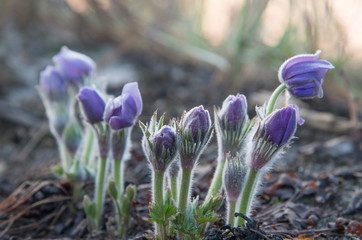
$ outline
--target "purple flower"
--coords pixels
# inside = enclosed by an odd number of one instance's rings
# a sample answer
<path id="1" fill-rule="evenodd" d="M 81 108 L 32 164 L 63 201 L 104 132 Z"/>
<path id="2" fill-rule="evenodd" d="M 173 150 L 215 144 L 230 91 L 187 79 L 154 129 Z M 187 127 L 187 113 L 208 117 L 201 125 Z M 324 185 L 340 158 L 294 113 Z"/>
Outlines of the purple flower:
<path id="1" fill-rule="evenodd" d="M 66 100 L 68 96 L 67 93 L 67 87 L 65 81 L 59 71 L 53 66 L 47 66 L 40 74 L 40 87 L 42 91 L 50 100 L 55 101 L 59 101 Z"/>
<path id="2" fill-rule="evenodd" d="M 189 134 L 189 131 L 194 142 L 198 140 L 200 136 L 201 141 L 203 140 L 209 130 L 211 126 L 211 122 L 209 112 L 205 110 L 203 106 L 198 106 L 200 107 L 195 107 L 189 111 L 187 113 L 183 119 L 182 124 L 182 128 L 185 134 Z"/>
<path id="3" fill-rule="evenodd" d="M 83 85 L 84 81 L 84 77 L 90 76 L 94 72 L 96 65 L 94 61 L 89 57 L 81 53 L 71 50 L 64 46 L 63 46 L 58 54 L 53 57 L 53 60 L 56 66 L 60 71 L 66 80 L 75 86 L 79 86 Z"/>
<path id="4" fill-rule="evenodd" d="M 237 200 L 242 190 L 242 187 L 244 183 L 245 172 L 245 168 L 239 156 L 240 155 L 234 156 L 229 155 L 231 154 L 227 154 L 226 158 L 226 162 L 223 175 L 223 180 L 224 188 L 226 192 L 227 196 L 229 202 L 233 202 Z"/>
<path id="5" fill-rule="evenodd" d="M 156 157 L 160 159 L 164 158 L 164 155 L 167 155 L 167 153 L 173 157 L 176 153 L 176 134 L 174 129 L 168 126 L 163 126 L 161 129 L 152 136 L 150 138 L 151 143 L 155 146 L 155 151 Z"/>
<path id="6" fill-rule="evenodd" d="M 237 130 L 243 123 L 246 118 L 248 117 L 247 112 L 247 101 L 245 96 L 241 94 L 237 94 L 236 96 L 233 95 L 229 95 L 224 101 L 221 109 L 218 113 L 218 115 L 222 122 L 223 128 L 232 128 L 233 130 Z"/>
<path id="7" fill-rule="evenodd" d="M 106 106 L 105 115 L 104 113 L 105 120 L 111 127 L 112 129 L 117 130 L 124 128 L 129 127 L 133 125 L 135 120 L 140 114 L 142 110 L 142 100 L 140 92 L 138 87 L 138 83 L 135 82 L 126 84 L 123 88 L 122 93 L 119 97 L 109 100 Z"/>
<path id="8" fill-rule="evenodd" d="M 296 111 L 291 104 L 289 106 L 281 109 L 274 112 L 265 119 L 265 122 L 261 129 L 262 135 L 269 140 L 268 141 L 274 145 L 280 146 L 285 144 L 289 142 L 292 137 L 293 137 L 296 130 L 297 123 Z"/>
<path id="9" fill-rule="evenodd" d="M 323 98 L 323 88 L 322 90 L 323 79 L 326 73 L 329 69 L 333 69 L 334 67 L 331 63 L 325 60 L 320 60 L 318 59 L 321 52 L 319 49 L 315 54 L 303 54 L 295 56 L 285 61 L 281 66 L 279 70 L 278 76 L 280 81 L 286 85 L 288 90 L 294 97 L 303 99 L 316 97 Z"/>
<path id="10" fill-rule="evenodd" d="M 164 173 L 177 155 L 177 151 L 178 141 L 176 131 L 173 127 L 167 126 L 162 126 L 163 122 L 164 116 L 161 117 L 159 121 L 157 121 L 157 112 L 155 112 L 152 117 L 150 122 L 146 125 L 140 122 L 140 126 L 142 129 L 143 134 L 142 145 L 143 149 L 148 161 L 149 161 L 152 166 L 154 171 Z"/>
<path id="11" fill-rule="evenodd" d="M 254 136 L 249 149 L 249 155 L 248 162 L 250 167 L 256 170 L 259 170 L 264 167 L 267 163 L 271 161 L 274 156 L 279 152 L 284 150 L 288 145 L 294 136 L 297 126 L 297 111 L 290 105 L 286 107 L 275 111 L 260 122 L 257 130 Z"/>
<path id="12" fill-rule="evenodd" d="M 82 87 L 79 92 L 78 94 L 78 98 L 82 105 L 84 112 L 85 115 L 90 123 L 94 124 L 102 121 L 105 108 L 105 102 L 97 92 L 97 91 L 89 87 Z"/>

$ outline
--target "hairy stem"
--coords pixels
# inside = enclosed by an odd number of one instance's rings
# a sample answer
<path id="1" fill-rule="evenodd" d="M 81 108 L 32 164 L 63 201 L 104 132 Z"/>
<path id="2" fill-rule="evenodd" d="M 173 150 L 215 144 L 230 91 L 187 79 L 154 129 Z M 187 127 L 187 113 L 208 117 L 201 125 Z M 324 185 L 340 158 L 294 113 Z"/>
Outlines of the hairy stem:
<path id="1" fill-rule="evenodd" d="M 207 195 L 205 199 L 205 201 L 210 198 L 215 196 L 218 192 L 220 189 L 222 185 L 222 178 L 225 162 L 225 160 L 220 160 L 222 161 L 218 161 L 218 165 L 215 171 L 212 182 Z"/>
<path id="2" fill-rule="evenodd" d="M 96 229 L 99 229 L 101 224 L 101 216 L 103 208 L 104 192 L 105 176 L 107 160 L 107 157 L 101 157 L 100 160 L 97 173 L 96 187 L 95 192 L 96 213 L 95 216 L 95 225 Z"/>
<path id="3" fill-rule="evenodd" d="M 273 112 L 275 105 L 276 101 L 279 96 L 284 90 L 286 87 L 287 86 L 283 83 L 279 85 L 274 91 L 268 102 L 267 109 L 267 115 L 271 114 Z"/>
<path id="4" fill-rule="evenodd" d="M 153 186 L 153 199 L 154 203 L 158 204 L 162 206 L 163 206 L 163 191 L 164 173 L 162 172 L 156 172 L 154 173 Z M 160 236 L 161 240 L 167 240 L 167 234 L 165 226 L 160 224 L 157 224 L 156 229 L 157 229 L 157 233 L 156 234 Z"/>
<path id="5" fill-rule="evenodd" d="M 227 224 L 228 224 L 232 227 L 233 227 L 235 219 L 234 212 L 235 214 L 236 205 L 236 201 L 229 201 L 228 204 L 228 209 Z"/>
<path id="6" fill-rule="evenodd" d="M 257 181 L 258 173 L 255 169 L 250 168 L 250 169 L 247 176 L 247 180 L 244 187 L 242 194 L 241 202 L 240 205 L 239 212 L 245 214 L 246 216 L 248 212 L 251 204 L 251 200 L 252 200 L 255 193 L 255 189 Z M 242 226 L 243 225 L 245 221 L 244 219 L 239 217 L 238 220 L 238 226 Z"/>
<path id="7" fill-rule="evenodd" d="M 186 214 L 187 205 L 189 197 L 189 193 L 191 178 L 191 174 L 192 170 L 190 169 L 184 169 L 183 167 L 182 171 L 181 186 L 179 194 L 179 198 L 178 207 L 180 212 Z"/>

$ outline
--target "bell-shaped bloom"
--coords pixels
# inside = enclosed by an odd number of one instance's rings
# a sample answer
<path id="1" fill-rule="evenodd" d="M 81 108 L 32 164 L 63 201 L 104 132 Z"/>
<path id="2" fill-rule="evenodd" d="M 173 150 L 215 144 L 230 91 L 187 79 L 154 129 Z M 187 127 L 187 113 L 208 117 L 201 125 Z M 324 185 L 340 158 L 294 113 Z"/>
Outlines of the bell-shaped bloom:
<path id="1" fill-rule="evenodd" d="M 218 117 L 221 119 L 222 123 L 224 129 L 228 128 L 232 128 L 233 130 L 237 130 L 244 122 L 248 117 L 247 112 L 247 101 L 245 96 L 241 94 L 238 93 L 235 97 L 235 95 L 229 95 L 224 101 L 222 107 L 218 112 Z"/>
<path id="2" fill-rule="evenodd" d="M 84 78 L 92 75 L 95 70 L 96 66 L 95 62 L 88 56 L 78 52 L 71 50 L 65 46 L 63 46 L 58 54 L 53 57 L 53 60 L 56 66 L 60 71 L 65 79 L 70 83 L 76 86 L 82 86 L 84 82 Z"/>
<path id="3" fill-rule="evenodd" d="M 285 61 L 281 66 L 278 73 L 279 80 L 286 85 L 288 90 L 294 97 L 303 99 L 316 97 L 323 98 L 323 88 L 322 90 L 323 79 L 325 75 L 329 69 L 333 69 L 334 67 L 329 61 L 323 60 L 318 59 L 321 52 L 319 49 L 315 54 L 303 54 L 295 56 Z"/>
<path id="4" fill-rule="evenodd" d="M 264 124 L 261 129 L 262 134 L 266 137 L 271 144 L 275 145 L 280 146 L 289 142 L 292 137 L 293 137 L 296 130 L 297 124 L 297 117 L 296 110 L 290 105 L 286 107 L 276 111 L 267 117 Z"/>
<path id="5" fill-rule="evenodd" d="M 105 103 L 101 96 L 99 95 L 97 91 L 89 87 L 82 87 L 79 92 L 78 94 L 78 98 L 81 103 L 83 110 L 84 113 L 88 121 L 93 124 L 96 123 L 100 122 L 103 120 L 103 116 L 105 109 Z"/>
<path id="6" fill-rule="evenodd" d="M 45 94 L 46 97 L 52 101 L 64 101 L 66 100 L 68 96 L 66 83 L 61 74 L 54 66 L 47 66 L 40 74 L 40 87 L 41 91 Z"/>
<path id="7" fill-rule="evenodd" d="M 104 116 L 106 122 L 110 125 L 112 129 L 117 130 L 128 127 L 134 125 L 135 120 L 140 114 L 142 110 L 142 100 L 138 85 L 136 82 L 126 84 L 123 88 L 122 93 L 118 98 L 112 99 L 107 102 L 106 108 Z"/>
<path id="8" fill-rule="evenodd" d="M 155 112 L 151 119 L 150 123 L 146 125 L 140 124 L 144 135 L 142 140 L 142 144 L 144 152 L 154 171 L 159 172 L 165 172 L 175 158 L 177 154 L 177 148 L 178 142 L 175 128 L 168 126 L 162 126 L 163 122 L 163 116 L 161 117 L 159 122 L 157 122 L 157 113 Z"/>
<path id="9" fill-rule="evenodd" d="M 227 199 L 229 202 L 233 202 L 237 200 L 239 197 L 241 193 L 244 182 L 245 174 L 246 173 L 245 168 L 239 155 L 233 156 L 227 153 L 226 157 L 226 161 L 223 174 L 223 180 L 224 188 L 226 192 Z"/>
<path id="10" fill-rule="evenodd" d="M 288 146 L 296 131 L 297 125 L 297 111 L 290 105 L 286 107 L 275 111 L 260 122 L 258 127 L 252 140 L 249 147 L 249 153 L 248 162 L 250 167 L 256 170 L 259 170 L 265 166 L 269 162 L 274 158 L 277 153 L 282 151 Z"/>
<path id="11" fill-rule="evenodd" d="M 205 137 L 211 126 L 211 121 L 210 116 L 208 110 L 205 110 L 203 106 L 198 106 L 200 107 L 195 107 L 189 111 L 187 113 L 182 120 L 182 126 L 183 132 L 187 134 L 190 133 L 193 141 L 197 141 L 198 139 L 202 139 L 201 140 Z"/>

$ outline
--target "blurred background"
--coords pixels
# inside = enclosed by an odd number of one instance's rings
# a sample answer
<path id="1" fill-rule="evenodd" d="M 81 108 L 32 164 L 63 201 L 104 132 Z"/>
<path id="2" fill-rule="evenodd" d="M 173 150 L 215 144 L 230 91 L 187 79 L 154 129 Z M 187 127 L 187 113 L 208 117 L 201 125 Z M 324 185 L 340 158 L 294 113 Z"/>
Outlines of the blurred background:
<path id="1" fill-rule="evenodd" d="M 65 0 L 0 0 L 0 180 L 12 183 L 35 177 L 57 160 L 57 151 L 53 140 L 49 133 L 43 107 L 34 87 L 39 82 L 39 72 L 51 63 L 51 59 L 63 45 L 92 57 L 98 63 L 96 80 L 105 83 L 110 94 L 119 94 L 125 82 L 138 81 L 145 105 L 141 120 L 146 122 L 155 109 L 167 113 L 166 118 L 180 116 L 183 111 L 203 103 L 211 112 L 213 105 L 220 106 L 228 94 L 244 93 L 248 98 L 250 115 L 254 116 L 254 107 L 263 103 L 278 84 L 277 71 L 282 62 L 291 56 L 302 53 L 315 53 L 318 48 L 322 50 L 321 58 L 333 63 L 337 69 L 327 72 L 324 86 L 325 98 L 300 102 L 305 110 L 302 114 L 307 120 L 306 128 L 312 129 L 314 139 L 306 138 L 305 142 L 330 138 L 328 134 L 317 135 L 318 131 L 331 132 L 335 135 L 352 134 L 358 145 L 361 123 L 359 119 L 362 107 L 362 13 L 362 2 L 358 0 L 289 0 L 202 0 L 198 1 L 184 0 Z M 136 129 L 134 139 L 140 139 L 140 131 Z M 299 132 L 301 137 L 307 133 Z M 136 140 L 135 148 L 139 147 Z"/>

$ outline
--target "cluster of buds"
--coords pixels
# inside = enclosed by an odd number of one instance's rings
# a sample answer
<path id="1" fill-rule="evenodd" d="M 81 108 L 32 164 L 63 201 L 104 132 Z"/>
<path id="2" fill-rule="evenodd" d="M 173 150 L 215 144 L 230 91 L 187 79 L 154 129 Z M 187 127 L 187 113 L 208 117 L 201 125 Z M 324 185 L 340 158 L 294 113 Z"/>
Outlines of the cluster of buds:
<path id="1" fill-rule="evenodd" d="M 75 159 L 82 140 L 82 124 L 78 123 L 73 109 L 74 103 L 74 92 L 78 90 L 75 86 L 80 86 L 84 83 L 84 79 L 91 77 L 95 70 L 96 65 L 91 58 L 83 54 L 71 50 L 66 47 L 62 47 L 59 53 L 53 59 L 54 65 L 47 66 L 40 74 L 40 82 L 37 89 L 42 100 L 49 120 L 50 129 L 57 141 L 61 154 L 62 165 L 57 172 L 61 175 L 65 174 L 78 175 L 71 170 L 78 163 Z"/>
<path id="2" fill-rule="evenodd" d="M 278 74 L 281 85 L 274 91 L 267 105 L 257 109 L 257 116 L 249 121 L 247 99 L 243 94 L 229 95 L 224 101 L 221 108 L 214 108 L 215 129 L 218 143 L 218 164 L 207 196 L 203 204 L 198 207 L 198 196 L 191 201 L 190 190 L 192 186 L 193 172 L 201 156 L 212 137 L 214 129 L 208 110 L 201 106 L 195 107 L 186 112 L 177 120 L 173 119 L 168 125 L 164 125 L 164 114 L 158 121 L 156 111 L 148 124 L 139 123 L 143 133 L 142 146 L 153 174 L 152 185 L 153 200 L 150 206 L 151 220 L 155 222 L 156 239 L 168 239 L 173 232 L 177 231 L 181 240 L 185 235 L 201 237 L 207 223 L 217 220 L 216 212 L 224 198 L 218 193 L 223 186 L 226 194 L 228 213 L 227 222 L 234 226 L 236 209 L 245 215 L 249 214 L 252 202 L 263 175 L 291 144 L 298 125 L 303 122 L 299 115 L 299 109 L 297 105 L 290 104 L 280 109 L 274 109 L 275 102 L 280 94 L 286 89 L 288 94 L 296 98 L 303 99 L 323 96 L 322 83 L 326 72 L 335 67 L 327 61 L 318 59 L 321 52 L 317 50 L 315 54 L 298 55 L 285 61 L 280 68 Z M 98 90 L 90 84 L 96 64 L 87 56 L 64 47 L 53 59 L 55 65 L 46 67 L 41 73 L 40 84 L 37 88 L 46 108 L 51 130 L 56 138 L 64 160 L 62 166 L 63 172 L 69 173 L 72 166 L 83 167 L 88 173 L 96 172 L 96 181 L 93 201 L 86 194 L 83 201 L 84 210 L 93 227 L 100 230 L 107 178 L 108 158 L 113 157 L 112 167 L 114 180 L 108 182 L 108 193 L 113 198 L 116 211 L 118 236 L 122 238 L 129 224 L 130 218 L 130 207 L 136 193 L 135 186 L 128 186 L 124 192 L 123 163 L 129 157 L 131 131 L 142 111 L 142 99 L 137 82 L 125 84 L 120 96 L 113 98 Z M 87 159 L 98 159 L 98 166 L 94 169 Z M 84 150 L 84 162 L 76 157 L 80 149 Z M 91 154 L 93 146 L 98 143 L 97 158 Z M 166 190 L 166 175 L 169 179 L 169 187 L 171 191 Z M 243 220 L 238 218 L 237 226 L 243 225 Z M 81 111 L 83 118 L 76 116 Z"/>
<path id="3" fill-rule="evenodd" d="M 120 210 L 117 214 L 118 226 L 123 225 L 125 219 L 129 219 L 129 207 L 127 217 L 125 213 L 125 206 L 130 206 L 135 194 L 123 192 L 123 163 L 129 155 L 131 130 L 142 110 L 142 98 L 136 82 L 126 84 L 120 96 L 109 100 L 106 105 L 106 100 L 110 97 L 100 91 L 92 85 L 92 78 L 95 72 L 96 64 L 91 58 L 83 54 L 71 50 L 66 47 L 62 47 L 59 53 L 53 57 L 54 64 L 45 68 L 40 75 L 40 83 L 37 88 L 42 99 L 49 119 L 50 128 L 58 143 L 62 158 L 62 167 L 56 171 L 69 178 L 84 177 L 86 172 L 90 178 L 96 173 L 96 180 L 93 203 L 86 195 L 84 199 L 84 208 L 94 228 L 99 229 L 101 225 L 101 216 L 105 194 L 106 176 L 108 165 L 109 152 L 112 148 L 114 181 L 115 187 L 112 196 L 118 195 L 115 201 L 116 209 Z M 118 227 L 120 238 L 124 231 L 125 227 Z M 93 152 L 93 146 L 98 143 L 98 153 Z M 97 167 L 92 161 L 99 159 Z M 133 188 L 129 186 L 128 191 Z M 123 208 L 119 205 L 123 204 Z"/>

